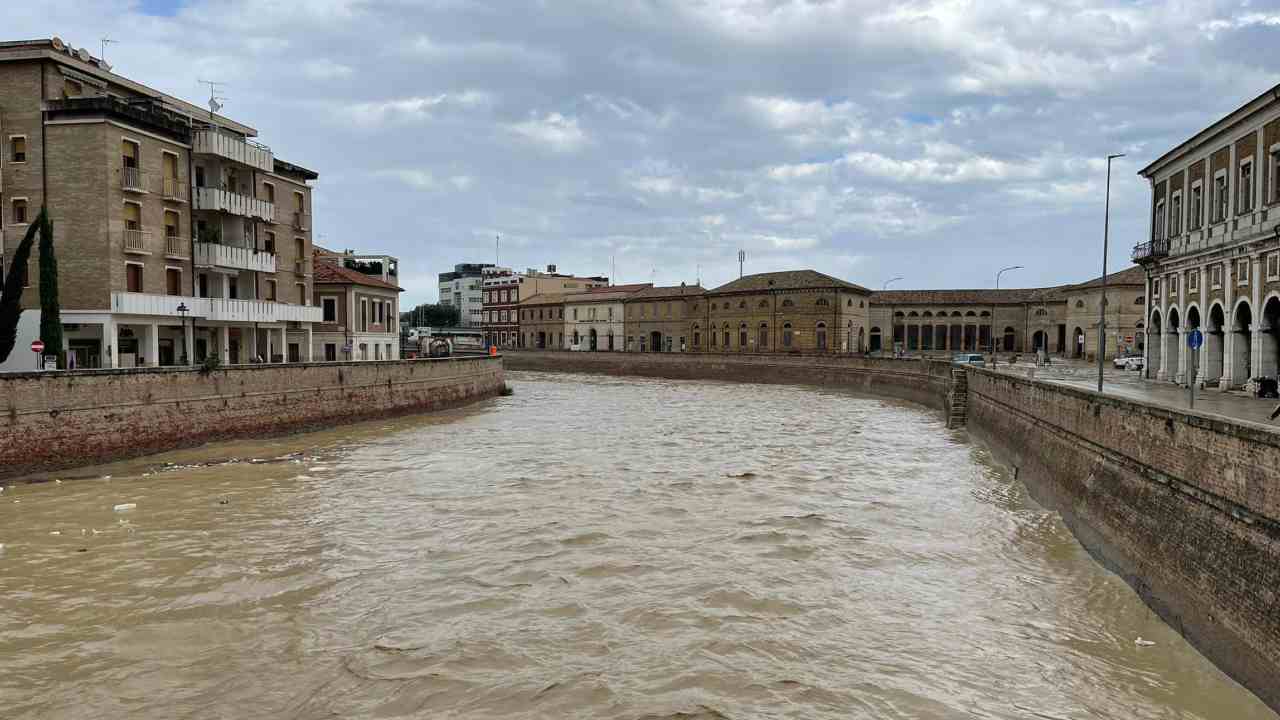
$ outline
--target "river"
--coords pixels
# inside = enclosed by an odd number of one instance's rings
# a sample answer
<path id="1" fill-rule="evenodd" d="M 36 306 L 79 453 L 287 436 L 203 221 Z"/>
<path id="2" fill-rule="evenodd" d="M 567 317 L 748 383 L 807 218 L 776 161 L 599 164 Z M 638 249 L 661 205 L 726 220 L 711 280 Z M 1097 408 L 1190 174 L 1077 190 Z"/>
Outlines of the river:
<path id="1" fill-rule="evenodd" d="M 0 495 L 0 699 L 5 718 L 725 718 L 1045 718 L 1268 718 L 1278 717 L 1210 664 L 1144 606 L 1126 584 L 1091 560 L 1058 518 L 1029 499 L 1025 488 L 960 431 L 947 430 L 939 414 L 908 404 L 813 388 L 509 372 L 515 395 L 439 415 L 376 422 L 279 439 L 219 444 L 66 474 L 63 483 L 9 484 Z"/>

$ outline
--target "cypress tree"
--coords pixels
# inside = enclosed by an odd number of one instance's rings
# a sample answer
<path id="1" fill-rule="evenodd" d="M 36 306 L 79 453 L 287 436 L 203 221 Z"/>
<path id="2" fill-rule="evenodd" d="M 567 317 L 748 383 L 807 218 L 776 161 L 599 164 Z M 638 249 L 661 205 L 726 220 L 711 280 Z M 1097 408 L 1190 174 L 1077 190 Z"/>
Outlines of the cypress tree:
<path id="1" fill-rule="evenodd" d="M 39 223 L 33 223 L 29 227 L 24 237 L 9 260 L 9 264 L 0 295 L 0 362 L 7 360 L 16 343 L 17 328 L 22 310 L 21 299 L 29 254 L 36 234 L 39 228 Z"/>
<path id="2" fill-rule="evenodd" d="M 59 367 L 66 367 L 63 346 L 63 329 L 60 316 L 60 310 L 57 263 L 53 245 L 53 224 L 47 213 L 47 209 L 42 207 L 37 223 L 39 227 L 39 288 L 41 308 L 40 337 L 46 348 L 46 354 L 56 354 Z"/>

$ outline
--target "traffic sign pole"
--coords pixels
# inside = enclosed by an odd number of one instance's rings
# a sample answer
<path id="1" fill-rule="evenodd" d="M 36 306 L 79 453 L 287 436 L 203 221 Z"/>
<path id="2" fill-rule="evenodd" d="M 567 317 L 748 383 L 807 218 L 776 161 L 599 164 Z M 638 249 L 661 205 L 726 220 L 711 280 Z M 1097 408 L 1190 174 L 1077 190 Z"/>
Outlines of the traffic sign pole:
<path id="1" fill-rule="evenodd" d="M 1196 353 L 1203 344 L 1203 333 L 1198 329 L 1193 329 L 1187 336 L 1187 345 L 1192 352 L 1188 362 L 1188 373 L 1189 403 L 1190 409 L 1194 409 L 1196 365 Z"/>
<path id="2" fill-rule="evenodd" d="M 44 342 L 38 339 L 31 343 L 31 349 L 35 355 L 36 363 L 36 370 L 42 370 L 42 359 L 41 355 L 45 347 Z"/>

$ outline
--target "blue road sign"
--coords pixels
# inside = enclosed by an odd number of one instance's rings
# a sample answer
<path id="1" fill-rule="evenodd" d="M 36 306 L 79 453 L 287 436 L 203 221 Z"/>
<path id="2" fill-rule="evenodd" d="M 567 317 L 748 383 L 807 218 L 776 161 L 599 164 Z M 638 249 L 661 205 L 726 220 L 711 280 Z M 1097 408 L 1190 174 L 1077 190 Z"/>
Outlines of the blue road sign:
<path id="1" fill-rule="evenodd" d="M 1203 333 L 1198 329 L 1193 329 L 1187 336 L 1187 341 L 1188 347 L 1192 350 L 1199 350 L 1203 343 Z"/>

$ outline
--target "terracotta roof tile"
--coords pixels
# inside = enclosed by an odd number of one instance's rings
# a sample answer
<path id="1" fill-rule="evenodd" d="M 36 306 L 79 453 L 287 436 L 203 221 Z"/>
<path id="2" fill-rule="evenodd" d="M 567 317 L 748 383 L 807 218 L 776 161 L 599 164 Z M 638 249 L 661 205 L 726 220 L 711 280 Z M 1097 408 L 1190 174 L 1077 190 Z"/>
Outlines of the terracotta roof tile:
<path id="1" fill-rule="evenodd" d="M 403 292 L 403 288 L 393 284 L 385 282 L 379 278 L 373 277 L 348 268 L 342 267 L 335 263 L 330 262 L 316 261 L 314 267 L 313 282 L 319 284 L 353 284 L 394 290 Z"/>
<path id="2" fill-rule="evenodd" d="M 650 287 L 640 291 L 631 296 L 628 300 L 639 300 L 678 297 L 694 297 L 704 295 L 706 290 L 700 286 L 676 285 L 678 286 L 662 286 Z"/>
<path id="3" fill-rule="evenodd" d="M 840 288 L 853 290 L 863 293 L 871 293 L 867 288 L 812 270 L 811 269 L 763 273 L 748 275 L 711 290 L 712 293 L 745 292 L 768 290 L 779 290 L 821 288 Z"/>

